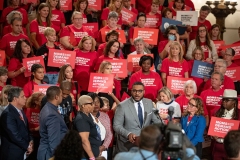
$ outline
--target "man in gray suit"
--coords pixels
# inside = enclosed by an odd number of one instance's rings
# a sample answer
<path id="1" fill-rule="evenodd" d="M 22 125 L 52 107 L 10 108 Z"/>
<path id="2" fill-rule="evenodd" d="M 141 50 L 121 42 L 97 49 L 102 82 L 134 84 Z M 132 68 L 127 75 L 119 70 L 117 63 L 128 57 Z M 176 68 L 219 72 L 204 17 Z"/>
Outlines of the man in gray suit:
<path id="1" fill-rule="evenodd" d="M 120 103 L 115 113 L 114 120 L 113 128 L 118 135 L 117 136 L 116 153 L 121 152 L 125 152 L 129 150 L 131 148 L 135 146 L 134 142 L 141 132 L 141 129 L 151 124 L 152 123 L 160 123 L 160 121 L 152 111 L 153 105 L 152 101 L 149 99 L 143 98 L 144 92 L 144 86 L 142 82 L 135 82 L 132 87 L 131 93 L 131 97 Z"/>

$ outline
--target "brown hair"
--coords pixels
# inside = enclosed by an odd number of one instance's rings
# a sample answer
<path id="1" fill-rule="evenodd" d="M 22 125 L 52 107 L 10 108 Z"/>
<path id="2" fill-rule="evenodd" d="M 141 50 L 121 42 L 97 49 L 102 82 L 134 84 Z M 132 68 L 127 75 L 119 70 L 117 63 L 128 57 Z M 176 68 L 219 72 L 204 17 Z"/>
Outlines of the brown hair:
<path id="1" fill-rule="evenodd" d="M 84 36 L 79 43 L 78 48 L 81 50 L 85 49 L 83 47 L 83 43 L 88 40 L 91 40 L 92 42 L 91 52 L 92 51 L 96 50 L 95 49 L 96 43 L 95 39 L 90 36 Z"/>
<path id="2" fill-rule="evenodd" d="M 192 54 L 193 60 L 195 56 L 197 50 L 200 50 L 202 54 L 202 59 L 200 60 L 204 60 L 205 58 L 204 59 L 205 56 L 203 51 L 201 47 L 198 46 L 193 50 Z"/>
<path id="3" fill-rule="evenodd" d="M 200 45 L 201 47 L 200 42 L 201 44 L 199 36 L 199 31 L 200 27 L 204 27 L 206 31 L 206 44 L 211 51 L 212 51 L 212 47 L 210 43 L 211 41 L 207 28 L 205 25 L 200 25 L 198 28 L 198 34 L 195 39 L 196 43 L 195 41 L 197 47 L 198 45 L 200 48 Z"/>
<path id="4" fill-rule="evenodd" d="M 123 3 L 120 4 L 122 5 L 118 8 L 115 7 L 114 2 L 118 0 L 111 0 L 109 4 L 109 7 L 108 7 L 110 11 L 116 11 L 118 14 L 120 18 L 121 14 L 121 10 L 123 6 Z"/>
<path id="5" fill-rule="evenodd" d="M 165 8 L 162 13 L 162 17 L 165 18 L 167 13 L 167 12 L 171 12 L 172 14 L 172 10 L 168 8 Z"/>
<path id="6" fill-rule="evenodd" d="M 111 64 L 111 63 L 107 61 L 103 61 L 100 65 L 98 72 L 99 73 L 103 73 L 106 67 L 113 64 Z"/>
<path id="7" fill-rule="evenodd" d="M 7 95 L 8 95 L 9 90 L 14 86 L 10 85 L 5 85 L 2 90 L 0 96 L 0 106 L 3 107 L 7 105 L 8 105 L 8 100 L 9 99 L 5 98 L 4 94 Z"/>
<path id="8" fill-rule="evenodd" d="M 106 34 L 105 41 L 108 42 L 110 36 L 116 36 L 118 40 L 119 37 L 119 33 L 115 30 L 111 30 Z"/>
<path id="9" fill-rule="evenodd" d="M 69 64 L 66 64 L 62 66 L 59 72 L 58 80 L 58 84 L 62 84 L 60 83 L 66 79 L 65 72 L 65 71 L 67 67 L 71 67 L 71 68 L 73 67 Z"/>
<path id="10" fill-rule="evenodd" d="M 196 115 L 200 116 L 198 115 L 204 115 L 203 104 L 203 100 L 202 102 L 201 98 L 195 97 L 193 98 L 192 98 L 188 101 L 193 100 L 194 100 L 196 104 L 196 106 L 195 107 L 199 110 L 194 114 Z M 189 114 L 188 112 L 187 114 Z"/>
<path id="11" fill-rule="evenodd" d="M 89 2 L 88 4 L 88 0 L 78 0 L 76 4 L 75 5 L 75 11 L 79 11 L 80 13 L 80 4 L 84 2 L 86 2 L 86 7 L 84 11 L 84 14 L 88 15 L 86 14 L 88 14 L 88 10 L 87 10 Z"/>
<path id="12" fill-rule="evenodd" d="M 37 106 L 36 101 L 41 101 L 40 97 L 41 98 L 43 98 L 44 94 L 41 92 L 36 92 L 32 94 L 27 100 L 26 104 L 26 108 L 32 108 L 39 107 L 40 109 L 40 106 Z"/>
<path id="13" fill-rule="evenodd" d="M 184 59 L 183 57 L 184 53 L 183 49 L 180 43 L 176 41 L 175 41 L 171 44 L 170 48 L 170 52 L 168 57 L 171 62 L 173 59 L 171 51 L 171 48 L 175 46 L 178 46 L 180 52 L 179 55 L 179 62 L 182 63 Z"/>
<path id="14" fill-rule="evenodd" d="M 235 120 L 239 120 L 239 116 L 237 115 L 239 115 L 238 110 L 238 99 L 237 98 L 233 100 L 235 101 L 234 105 L 234 110 L 232 115 L 232 119 Z M 215 113 L 216 118 L 217 117 L 221 117 L 220 118 L 224 115 L 225 109 L 223 105 L 223 101 L 222 101 L 220 109 Z"/>
<path id="15" fill-rule="evenodd" d="M 118 40 L 112 39 L 114 40 L 109 41 L 106 46 L 103 52 L 104 52 L 104 56 L 106 56 L 107 57 L 110 50 L 114 43 L 117 42 L 119 44 L 119 48 L 117 52 L 115 53 L 115 57 L 118 58 L 119 56 L 118 57 L 120 46 L 120 42 Z"/>
<path id="16" fill-rule="evenodd" d="M 221 30 L 220 25 L 216 24 L 215 24 L 211 26 L 211 32 L 209 34 L 210 38 L 212 38 L 212 30 L 216 28 L 220 29 L 219 30 L 219 33 L 217 37 L 218 42 L 219 41 L 223 40 L 220 38 L 221 34 L 220 28 Z"/>
<path id="17" fill-rule="evenodd" d="M 185 0 L 180 0 L 181 1 L 182 4 L 183 2 L 183 5 L 181 9 L 184 10 L 185 8 Z M 179 1 L 179 0 L 175 0 L 174 0 L 173 7 L 173 8 L 177 8 L 176 7 L 175 3 Z"/>
<path id="18" fill-rule="evenodd" d="M 159 5 L 160 5 L 160 1 L 158 0 L 152 0 L 152 4 Z"/>
<path id="19" fill-rule="evenodd" d="M 42 26 L 43 25 L 42 22 L 41 17 L 39 13 L 39 11 L 46 7 L 50 8 L 49 9 L 49 13 L 46 19 L 47 25 L 47 27 L 50 27 L 51 25 L 51 16 L 52 18 L 51 11 L 51 7 L 46 3 L 41 3 L 38 8 L 36 19 L 39 25 Z"/>
<path id="20" fill-rule="evenodd" d="M 61 9 L 60 2 L 60 0 L 58 0 L 58 4 L 56 5 L 56 9 L 59 10 Z M 46 0 L 46 4 L 48 4 L 51 8 L 50 1 L 51 0 Z"/>

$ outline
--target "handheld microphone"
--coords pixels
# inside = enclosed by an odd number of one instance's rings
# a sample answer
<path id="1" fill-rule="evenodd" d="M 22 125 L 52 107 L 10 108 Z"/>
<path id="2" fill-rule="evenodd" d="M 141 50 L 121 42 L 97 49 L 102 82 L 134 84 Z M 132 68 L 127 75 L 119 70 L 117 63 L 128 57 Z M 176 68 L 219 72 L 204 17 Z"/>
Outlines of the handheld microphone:
<path id="1" fill-rule="evenodd" d="M 169 121 L 172 121 L 172 117 L 174 113 L 174 107 L 173 106 L 169 106 L 168 111 L 169 117 Z"/>
<path id="2" fill-rule="evenodd" d="M 164 124 L 160 116 L 159 115 L 159 110 L 155 108 L 152 108 L 152 111 L 161 122 L 163 124 Z"/>

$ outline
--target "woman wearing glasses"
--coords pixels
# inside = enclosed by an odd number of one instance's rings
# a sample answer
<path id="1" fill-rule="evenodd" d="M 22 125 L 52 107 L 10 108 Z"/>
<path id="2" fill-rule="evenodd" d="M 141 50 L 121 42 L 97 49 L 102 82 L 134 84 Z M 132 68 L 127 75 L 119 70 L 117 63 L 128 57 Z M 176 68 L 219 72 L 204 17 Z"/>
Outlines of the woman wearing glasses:
<path id="1" fill-rule="evenodd" d="M 201 25 L 198 29 L 198 34 L 195 39 L 190 42 L 186 56 L 186 58 L 190 60 L 194 58 L 192 56 L 193 50 L 197 47 L 201 47 L 203 49 L 204 53 L 205 60 L 210 63 L 215 62 L 218 57 L 218 55 L 215 46 L 208 33 L 207 27 L 205 25 Z"/>
<path id="2" fill-rule="evenodd" d="M 196 148 L 196 153 L 199 158 L 201 158 L 202 152 L 202 143 L 204 140 L 203 136 L 206 125 L 206 121 L 204 115 L 203 107 L 203 103 L 201 99 L 197 97 L 193 98 L 191 98 L 188 103 L 186 110 L 187 110 L 187 113 L 182 117 L 181 122 L 182 127 L 186 134 L 189 139 Z"/>
<path id="3" fill-rule="evenodd" d="M 237 91 L 235 90 L 229 89 L 225 89 L 223 95 L 222 99 L 221 108 L 216 112 L 215 117 L 219 117 L 219 118 L 235 120 L 240 120 L 239 113 L 238 104 Z M 223 138 L 215 136 L 211 137 L 213 138 L 211 145 L 212 151 L 212 156 L 214 156 L 213 160 L 219 160 L 226 159 L 227 157 L 224 149 L 223 142 Z"/>
<path id="4" fill-rule="evenodd" d="M 81 12 L 75 11 L 74 11 L 71 18 L 72 22 L 72 24 L 64 27 L 61 32 L 60 35 L 60 42 L 63 47 L 68 50 L 74 50 L 78 45 L 80 41 L 84 36 L 89 36 L 87 35 L 93 36 L 93 34 L 90 30 L 83 26 L 82 27 L 83 21 L 83 16 Z"/>
<path id="5" fill-rule="evenodd" d="M 99 149 L 101 145 L 102 144 L 101 137 L 98 131 L 99 128 L 97 124 L 93 122 L 95 121 L 90 113 L 92 113 L 94 109 L 93 101 L 91 97 L 86 95 L 82 95 L 78 100 L 79 111 L 74 121 L 74 128 L 78 131 L 80 136 L 82 140 L 82 145 L 84 150 L 84 154 L 82 160 L 89 159 L 89 160 L 93 160 L 100 155 L 100 151 Z"/>
<path id="6" fill-rule="evenodd" d="M 225 51 L 225 55 L 224 53 L 223 58 L 225 60 L 227 64 L 227 68 L 238 67 L 239 67 L 236 63 L 232 62 L 233 58 L 235 54 L 235 50 L 231 48 L 227 48 Z"/>

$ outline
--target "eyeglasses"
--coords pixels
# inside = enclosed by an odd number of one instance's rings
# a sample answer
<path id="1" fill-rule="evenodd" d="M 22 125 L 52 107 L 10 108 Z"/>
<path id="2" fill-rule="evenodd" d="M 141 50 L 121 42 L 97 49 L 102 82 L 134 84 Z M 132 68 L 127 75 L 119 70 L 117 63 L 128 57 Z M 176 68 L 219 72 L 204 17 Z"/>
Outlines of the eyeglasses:
<path id="1" fill-rule="evenodd" d="M 88 102 L 90 103 L 85 103 L 82 105 L 89 105 L 93 106 L 94 103 L 92 102 Z"/>
<path id="2" fill-rule="evenodd" d="M 215 65 L 214 67 L 219 68 L 224 67 L 224 66 Z"/>
<path id="3" fill-rule="evenodd" d="M 200 33 L 205 32 L 206 32 L 206 29 L 202 30 L 199 30 Z"/>
<path id="4" fill-rule="evenodd" d="M 188 104 L 192 109 L 192 107 L 196 107 L 196 105 L 195 105 L 190 102 L 188 102 Z"/>
<path id="5" fill-rule="evenodd" d="M 141 93 L 145 90 L 132 90 L 133 93 Z"/>
<path id="6" fill-rule="evenodd" d="M 222 100 L 223 103 L 224 101 L 227 102 L 232 101 L 234 99 L 224 98 Z"/>

